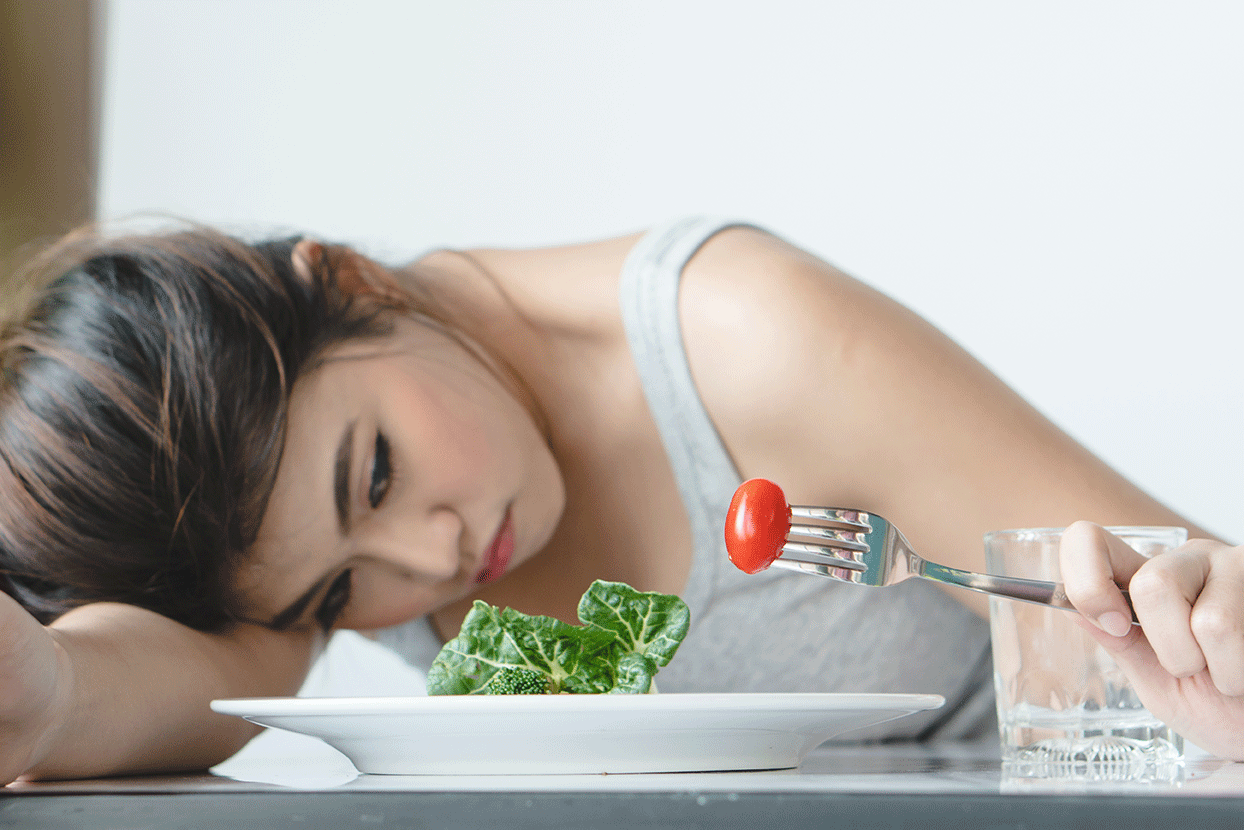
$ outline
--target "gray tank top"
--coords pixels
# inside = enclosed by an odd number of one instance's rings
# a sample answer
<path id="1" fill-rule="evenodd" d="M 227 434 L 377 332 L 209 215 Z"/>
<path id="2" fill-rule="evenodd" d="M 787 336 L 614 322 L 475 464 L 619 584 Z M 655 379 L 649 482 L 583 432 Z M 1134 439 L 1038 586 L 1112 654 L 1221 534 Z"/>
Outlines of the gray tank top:
<path id="1" fill-rule="evenodd" d="M 914 580 L 884 589 L 861 587 L 784 571 L 747 575 L 730 565 L 723 545 L 724 516 L 741 478 L 700 399 L 687 362 L 679 324 L 678 289 L 684 265 L 718 231 L 741 223 L 722 219 L 695 217 L 674 221 L 649 231 L 628 255 L 620 278 L 620 303 L 627 335 L 652 416 L 659 430 L 690 521 L 695 550 L 683 596 L 691 611 L 691 628 L 677 655 L 657 676 L 661 692 L 774 692 L 933 693 L 945 696 L 947 706 L 844 735 L 843 740 L 996 737 L 988 624 L 930 583 Z M 425 671 L 442 645 L 426 619 L 377 632 L 377 639 Z"/>

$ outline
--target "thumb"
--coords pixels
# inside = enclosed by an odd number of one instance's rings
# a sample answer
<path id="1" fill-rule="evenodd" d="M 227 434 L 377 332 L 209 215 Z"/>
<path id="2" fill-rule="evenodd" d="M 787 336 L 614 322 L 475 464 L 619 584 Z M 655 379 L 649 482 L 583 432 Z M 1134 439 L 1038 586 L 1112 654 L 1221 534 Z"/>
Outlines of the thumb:
<path id="1" fill-rule="evenodd" d="M 1125 585 L 1148 559 L 1100 526 L 1089 522 L 1078 522 L 1065 529 L 1061 537 L 1059 551 L 1059 567 L 1067 596 L 1076 609 L 1100 629 L 1116 638 L 1129 638 L 1133 613 L 1119 586 Z"/>

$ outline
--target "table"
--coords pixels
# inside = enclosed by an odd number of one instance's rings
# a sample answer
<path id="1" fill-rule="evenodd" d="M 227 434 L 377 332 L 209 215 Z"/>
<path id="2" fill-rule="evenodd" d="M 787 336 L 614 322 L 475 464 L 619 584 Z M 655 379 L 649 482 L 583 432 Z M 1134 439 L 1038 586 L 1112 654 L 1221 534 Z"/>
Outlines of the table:
<path id="1" fill-rule="evenodd" d="M 17 784 L 0 790 L 0 827 L 80 827 L 102 830 L 157 827 L 234 828 L 497 828 L 508 830 L 615 827 L 698 829 L 817 827 L 872 828 L 1134 828 L 1244 828 L 1244 765 L 1201 756 L 1192 757 L 1166 782 L 1129 782 L 1015 778 L 1002 768 L 995 745 L 917 744 L 827 745 L 811 753 L 798 770 L 687 774 L 551 776 L 362 776 L 341 756 L 318 741 L 302 738 L 278 751 L 238 757 L 207 774 Z"/>

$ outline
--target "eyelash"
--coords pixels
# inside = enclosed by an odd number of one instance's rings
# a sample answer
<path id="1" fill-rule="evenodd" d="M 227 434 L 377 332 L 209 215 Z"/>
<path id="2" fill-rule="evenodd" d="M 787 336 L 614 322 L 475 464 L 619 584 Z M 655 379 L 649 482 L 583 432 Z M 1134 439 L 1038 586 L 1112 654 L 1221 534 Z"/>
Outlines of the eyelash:
<path id="1" fill-rule="evenodd" d="M 378 507 L 387 493 L 392 479 L 391 450 L 388 440 L 383 434 L 378 432 L 376 437 L 371 478 L 368 490 L 368 501 L 373 509 Z"/>
<path id="2" fill-rule="evenodd" d="M 352 587 L 352 570 L 346 569 L 330 585 L 321 604 L 315 613 L 316 620 L 322 629 L 327 632 L 334 626 L 350 599 Z"/>
<path id="3" fill-rule="evenodd" d="M 345 570 L 332 582 L 320 606 L 315 613 L 316 620 L 323 630 L 328 631 L 334 626 L 350 599 L 352 586 L 352 570 Z M 388 440 L 383 434 L 378 432 L 375 443 L 371 479 L 368 489 L 368 501 L 373 509 L 379 506 L 387 493 L 392 479 L 391 450 Z"/>
<path id="4" fill-rule="evenodd" d="M 349 602 L 352 589 L 352 570 L 345 570 L 331 583 L 323 601 L 315 613 L 316 622 L 326 631 L 332 628 Z M 388 440 L 383 434 L 378 432 L 376 437 L 371 478 L 368 489 L 368 501 L 373 509 L 379 506 L 387 493 L 392 479 L 391 450 Z"/>

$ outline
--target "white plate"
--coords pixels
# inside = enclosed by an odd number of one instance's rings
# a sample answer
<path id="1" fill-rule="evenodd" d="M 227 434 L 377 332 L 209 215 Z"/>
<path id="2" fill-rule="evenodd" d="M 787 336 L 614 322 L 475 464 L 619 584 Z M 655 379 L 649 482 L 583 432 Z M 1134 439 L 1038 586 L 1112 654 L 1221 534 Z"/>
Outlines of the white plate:
<path id="1" fill-rule="evenodd" d="M 397 774 L 559 774 L 724 771 L 795 768 L 813 748 L 842 733 L 944 705 L 942 696 L 925 694 L 689 694 L 665 693 L 648 695 L 450 696 L 379 698 L 266 698 L 215 700 L 211 705 L 215 712 L 239 716 L 262 725 L 318 737 L 346 755 L 362 773 Z"/>

